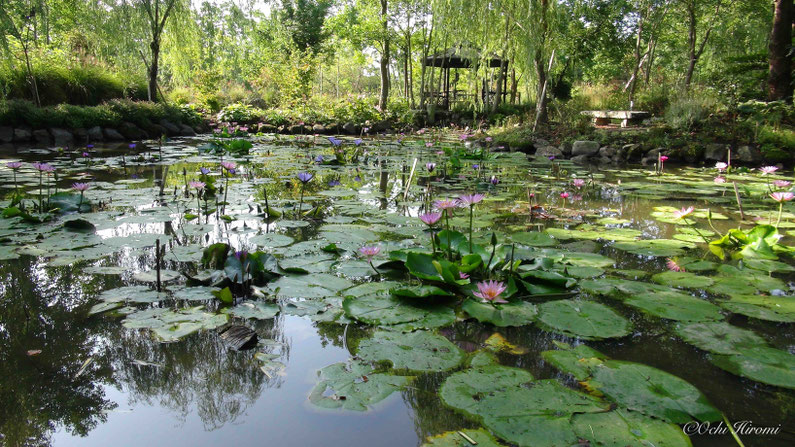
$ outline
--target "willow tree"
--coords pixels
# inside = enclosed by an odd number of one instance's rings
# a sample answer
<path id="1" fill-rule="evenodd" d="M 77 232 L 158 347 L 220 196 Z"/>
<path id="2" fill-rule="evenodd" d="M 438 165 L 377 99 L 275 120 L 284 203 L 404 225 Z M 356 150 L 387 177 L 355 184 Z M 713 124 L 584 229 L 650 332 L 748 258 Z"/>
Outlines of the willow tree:
<path id="1" fill-rule="evenodd" d="M 769 46 L 769 75 L 767 85 L 767 95 L 769 100 L 792 99 L 792 28 L 795 17 L 795 7 L 792 0 L 775 0 L 773 22 Z"/>
<path id="2" fill-rule="evenodd" d="M 7 54 L 11 55 L 12 53 L 8 48 L 7 36 L 13 37 L 19 44 L 22 48 L 25 66 L 31 89 L 32 96 L 37 106 L 41 106 L 37 83 L 33 71 L 30 54 L 31 48 L 36 42 L 37 38 L 37 34 L 35 24 L 35 19 L 38 8 L 36 3 L 28 0 L 11 0 L 11 1 L 0 3 L 0 42 L 6 50 Z"/>

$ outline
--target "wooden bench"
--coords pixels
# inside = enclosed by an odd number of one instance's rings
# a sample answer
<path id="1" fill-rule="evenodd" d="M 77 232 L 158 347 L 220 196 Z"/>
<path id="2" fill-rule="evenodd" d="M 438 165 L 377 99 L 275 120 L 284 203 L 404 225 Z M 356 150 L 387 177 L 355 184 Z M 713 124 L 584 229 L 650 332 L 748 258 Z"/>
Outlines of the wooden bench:
<path id="1" fill-rule="evenodd" d="M 597 110 L 593 111 L 582 111 L 581 114 L 592 117 L 595 125 L 609 125 L 613 119 L 621 120 L 621 127 L 626 127 L 631 124 L 639 124 L 643 119 L 647 119 L 652 115 L 648 112 L 642 111 L 616 111 Z"/>

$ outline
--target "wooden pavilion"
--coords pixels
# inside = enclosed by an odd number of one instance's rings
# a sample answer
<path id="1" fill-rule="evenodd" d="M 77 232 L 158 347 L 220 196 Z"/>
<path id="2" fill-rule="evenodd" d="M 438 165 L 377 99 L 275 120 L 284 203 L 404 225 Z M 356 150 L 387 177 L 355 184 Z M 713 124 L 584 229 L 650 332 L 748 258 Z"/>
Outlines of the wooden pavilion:
<path id="1" fill-rule="evenodd" d="M 506 98 L 509 61 L 493 56 L 487 59 L 482 58 L 479 52 L 475 50 L 458 48 L 452 48 L 427 57 L 422 61 L 425 67 L 440 68 L 441 72 L 437 85 L 429 85 L 425 92 L 426 101 L 448 111 L 451 105 L 457 102 L 462 102 L 479 96 L 483 104 L 490 104 L 498 92 L 492 88 L 495 81 L 500 79 L 499 75 L 495 77 L 492 68 L 503 69 L 502 86 L 500 95 L 503 103 Z M 481 81 L 480 91 L 473 94 L 463 90 L 457 89 L 458 79 L 458 72 L 454 70 L 454 76 L 451 83 L 451 70 L 464 69 L 471 69 L 478 70 L 483 63 L 487 64 L 489 75 Z"/>

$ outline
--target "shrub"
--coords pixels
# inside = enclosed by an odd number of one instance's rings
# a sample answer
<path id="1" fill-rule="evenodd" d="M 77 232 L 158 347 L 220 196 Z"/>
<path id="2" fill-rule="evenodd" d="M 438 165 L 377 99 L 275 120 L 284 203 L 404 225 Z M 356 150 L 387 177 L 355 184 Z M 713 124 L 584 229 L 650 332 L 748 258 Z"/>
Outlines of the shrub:
<path id="1" fill-rule="evenodd" d="M 712 99 L 707 96 L 702 96 L 690 95 L 688 96 L 681 96 L 671 101 L 665 111 L 665 119 L 669 126 L 676 129 L 683 130 L 690 130 L 697 126 L 709 116 L 711 112 L 715 110 L 717 103 Z"/>

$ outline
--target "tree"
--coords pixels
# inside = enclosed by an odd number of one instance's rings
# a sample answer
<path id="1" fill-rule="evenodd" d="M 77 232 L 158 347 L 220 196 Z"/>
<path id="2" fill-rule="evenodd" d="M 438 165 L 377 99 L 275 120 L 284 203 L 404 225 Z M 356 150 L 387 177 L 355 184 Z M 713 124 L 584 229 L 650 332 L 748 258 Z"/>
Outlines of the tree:
<path id="1" fill-rule="evenodd" d="M 167 21 L 174 11 L 185 0 L 137 0 L 145 12 L 148 22 L 150 44 L 149 42 L 150 56 L 149 61 L 141 54 L 147 67 L 148 79 L 148 99 L 157 103 L 159 62 L 161 47 L 161 42 L 165 26 Z"/>
<path id="2" fill-rule="evenodd" d="M 769 75 L 767 83 L 767 95 L 769 100 L 792 100 L 792 37 L 793 15 L 793 0 L 775 0 L 774 15 L 769 45 Z"/>
<path id="3" fill-rule="evenodd" d="M 35 30 L 35 18 L 37 9 L 33 2 L 25 0 L 19 0 L 6 3 L 0 3 L 0 25 L 2 25 L 0 37 L 7 48 L 7 43 L 5 40 L 6 33 L 16 39 L 22 47 L 26 69 L 31 89 L 32 95 L 37 106 L 41 106 L 41 101 L 39 96 L 38 87 L 33 71 L 30 56 L 31 45 L 35 43 L 37 34 Z"/>
<path id="4" fill-rule="evenodd" d="M 714 27 L 714 22 L 718 19 L 722 1 L 718 0 L 715 5 L 715 15 L 704 33 L 701 43 L 697 45 L 697 14 L 698 0 L 684 0 L 688 18 L 688 67 L 685 76 L 685 88 L 689 89 L 696 64 L 704 52 L 711 33 Z"/>
<path id="5" fill-rule="evenodd" d="M 382 113 L 386 112 L 390 85 L 389 72 L 390 50 L 390 40 L 388 18 L 388 0 L 379 0 L 381 8 L 380 15 L 380 19 L 383 35 L 380 65 L 380 93 L 378 106 Z"/>

